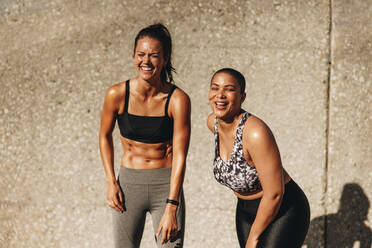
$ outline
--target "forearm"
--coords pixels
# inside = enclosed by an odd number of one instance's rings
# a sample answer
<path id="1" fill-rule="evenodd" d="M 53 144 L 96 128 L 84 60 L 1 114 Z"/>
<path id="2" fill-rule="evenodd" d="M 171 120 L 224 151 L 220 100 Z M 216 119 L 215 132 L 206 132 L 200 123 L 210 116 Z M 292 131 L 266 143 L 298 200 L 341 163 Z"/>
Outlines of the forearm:
<path id="1" fill-rule="evenodd" d="M 279 210 L 281 204 L 282 198 L 282 194 L 272 195 L 266 195 L 264 194 L 259 205 L 259 207 L 257 211 L 256 217 L 252 225 L 252 226 L 248 239 L 258 239 L 259 237 L 275 217 L 277 214 Z"/>
<path id="2" fill-rule="evenodd" d="M 116 182 L 114 168 L 114 149 L 112 135 L 108 135 L 102 134 L 99 140 L 100 152 L 103 165 L 106 177 L 106 181 L 108 184 L 111 183 Z"/>
<path id="3" fill-rule="evenodd" d="M 183 183 L 186 169 L 186 159 L 188 151 L 190 138 L 190 129 L 188 124 L 186 128 L 185 128 L 182 136 L 175 137 L 173 141 L 174 146 L 173 147 L 172 169 L 170 181 L 170 189 L 168 198 L 174 200 L 178 200 Z"/>
<path id="4" fill-rule="evenodd" d="M 183 157 L 178 157 L 174 158 L 172 165 L 172 169 L 170 181 L 170 189 L 168 198 L 174 200 L 178 200 L 179 198 L 180 192 L 183 184 L 186 166 L 185 162 L 186 158 L 182 156 Z"/>

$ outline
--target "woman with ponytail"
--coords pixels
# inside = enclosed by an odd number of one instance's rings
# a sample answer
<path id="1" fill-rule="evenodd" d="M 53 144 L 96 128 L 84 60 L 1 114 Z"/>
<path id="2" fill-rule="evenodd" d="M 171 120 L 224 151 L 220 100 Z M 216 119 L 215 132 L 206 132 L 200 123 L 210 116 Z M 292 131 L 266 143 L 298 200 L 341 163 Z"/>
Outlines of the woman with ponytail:
<path id="1" fill-rule="evenodd" d="M 158 247 L 183 247 L 185 208 L 182 187 L 185 170 L 185 165 L 190 136 L 190 117 L 191 107 L 190 100 L 187 94 L 173 84 L 172 74 L 175 70 L 171 63 L 172 45 L 171 37 L 167 28 L 161 24 L 155 24 L 142 29 L 137 35 L 134 42 L 133 61 L 137 72 L 137 76 L 126 81 L 113 85 L 107 90 L 101 116 L 101 125 L 99 139 L 100 150 L 107 183 L 107 203 L 113 210 L 114 247 L 134 248 L 140 245 L 147 212 L 151 213 L 156 242 Z M 119 174 L 116 179 L 114 169 L 114 153 L 112 133 L 117 120 L 120 131 L 120 136 L 123 152 Z"/>

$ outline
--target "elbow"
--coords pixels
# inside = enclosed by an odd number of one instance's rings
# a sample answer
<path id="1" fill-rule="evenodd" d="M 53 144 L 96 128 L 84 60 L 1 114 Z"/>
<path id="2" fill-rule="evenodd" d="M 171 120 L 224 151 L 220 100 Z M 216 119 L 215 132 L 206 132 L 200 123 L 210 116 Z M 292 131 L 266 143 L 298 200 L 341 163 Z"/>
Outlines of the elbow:
<path id="1" fill-rule="evenodd" d="M 100 147 L 104 146 L 106 144 L 111 142 L 112 140 L 112 133 L 100 132 L 99 135 L 99 143 Z"/>
<path id="2" fill-rule="evenodd" d="M 281 202 L 284 194 L 284 190 L 276 190 L 278 191 L 269 192 L 271 193 L 267 193 L 265 194 L 264 192 L 264 197 L 269 199 L 274 202 L 279 203 Z"/>
<path id="3" fill-rule="evenodd" d="M 278 192 L 274 194 L 273 195 L 273 200 L 277 202 L 281 202 L 284 194 L 283 190 L 282 192 Z"/>
<path id="4" fill-rule="evenodd" d="M 99 140 L 108 139 L 112 138 L 112 130 L 108 131 L 104 130 L 100 130 L 99 135 Z"/>

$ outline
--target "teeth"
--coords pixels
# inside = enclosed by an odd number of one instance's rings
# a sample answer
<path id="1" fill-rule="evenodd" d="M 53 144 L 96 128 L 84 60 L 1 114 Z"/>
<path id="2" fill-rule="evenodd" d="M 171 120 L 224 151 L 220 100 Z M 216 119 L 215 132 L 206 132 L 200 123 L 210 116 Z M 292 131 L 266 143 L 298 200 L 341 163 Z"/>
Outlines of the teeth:
<path id="1" fill-rule="evenodd" d="M 227 104 L 228 103 L 224 103 L 216 102 L 216 105 L 221 106 L 226 106 Z"/>
<path id="2" fill-rule="evenodd" d="M 153 68 L 145 67 L 141 67 L 142 70 L 147 71 L 151 71 L 152 69 Z"/>

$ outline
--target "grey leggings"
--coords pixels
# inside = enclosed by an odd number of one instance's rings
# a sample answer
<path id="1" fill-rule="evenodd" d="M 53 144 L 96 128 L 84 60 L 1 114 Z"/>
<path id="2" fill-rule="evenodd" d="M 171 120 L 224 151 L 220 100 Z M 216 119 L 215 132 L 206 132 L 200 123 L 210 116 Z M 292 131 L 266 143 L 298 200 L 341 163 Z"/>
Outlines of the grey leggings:
<path id="1" fill-rule="evenodd" d="M 118 182 L 122 190 L 124 197 L 124 212 L 122 213 L 113 210 L 113 224 L 115 248 L 136 248 L 140 246 L 142 236 L 147 212 L 150 212 L 153 222 L 154 233 L 156 233 L 159 224 L 164 212 L 166 203 L 165 202 L 169 194 L 170 182 L 171 168 L 165 168 L 149 170 L 141 170 L 125 168 L 121 166 L 118 178 Z M 175 239 L 170 240 L 165 244 L 161 246 L 161 237 L 155 237 L 157 247 L 175 248 L 179 248 L 183 247 L 183 243 L 185 220 L 185 208 L 183 192 L 181 190 L 179 202 L 180 202 L 176 215 L 178 228 L 178 233 Z"/>

